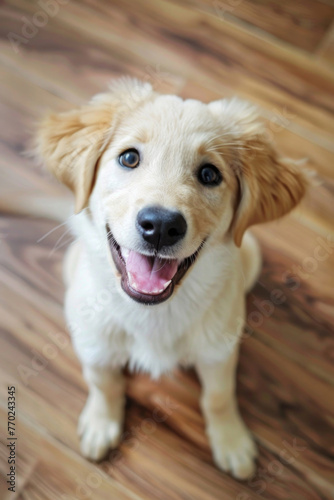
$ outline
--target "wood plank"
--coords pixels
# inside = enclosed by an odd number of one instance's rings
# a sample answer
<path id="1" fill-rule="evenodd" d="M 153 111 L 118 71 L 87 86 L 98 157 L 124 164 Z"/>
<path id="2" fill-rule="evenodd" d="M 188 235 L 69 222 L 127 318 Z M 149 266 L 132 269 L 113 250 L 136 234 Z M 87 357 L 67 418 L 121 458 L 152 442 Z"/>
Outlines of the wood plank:
<path id="1" fill-rule="evenodd" d="M 37 215 L 43 213 L 46 217 L 50 208 L 50 214 L 54 213 L 54 209 L 49 203 L 58 205 L 60 212 L 65 214 L 72 203 L 72 197 L 68 189 L 55 180 L 38 162 L 27 156 L 32 147 L 32 141 L 35 125 L 42 115 L 52 109 L 62 110 L 70 109 L 73 105 L 20 77 L 16 73 L 3 68 L 1 77 L 0 90 L 0 113 L 6 126 L 0 128 L 0 165 L 1 171 L 0 198 L 0 210 L 12 211 L 16 212 L 26 207 L 28 202 L 30 207 L 35 206 Z"/>
<path id="2" fill-rule="evenodd" d="M 333 67 L 334 65 L 334 24 L 333 22 L 331 26 L 319 44 L 316 51 L 317 56 L 321 58 L 324 61 L 328 63 Z"/>
<path id="3" fill-rule="evenodd" d="M 330 2 L 308 0 L 304 1 L 274 0 L 234 0 L 219 0 L 215 3 L 208 0 L 187 0 L 186 4 L 199 10 L 207 12 L 219 18 L 232 22 L 242 22 L 248 30 L 261 30 L 264 36 L 273 36 L 294 46 L 309 52 L 313 52 L 321 41 L 329 27 L 334 17 L 334 5 Z"/>
<path id="4" fill-rule="evenodd" d="M 17 462 L 23 470 L 18 471 L 16 494 L 6 491 L 4 481 L 0 482 L 2 500 L 10 500 L 14 498 L 26 498 L 33 499 L 46 498 L 50 500 L 69 500 L 74 498 L 83 499 L 94 494 L 98 491 L 99 499 L 105 499 L 116 498 L 120 500 L 140 500 L 138 496 L 132 493 L 128 488 L 122 487 L 120 483 L 115 481 L 102 470 L 72 452 L 66 447 L 50 437 L 40 429 L 32 425 L 22 416 L 19 421 L 20 431 L 16 445 L 17 457 Z M 6 410 L 0 406 L 0 415 L 1 421 L 6 421 Z M 6 454 L 3 443 L 0 444 L 1 455 Z M 1 471 L 3 475 L 7 471 Z M 21 492 L 22 496 L 18 497 Z"/>

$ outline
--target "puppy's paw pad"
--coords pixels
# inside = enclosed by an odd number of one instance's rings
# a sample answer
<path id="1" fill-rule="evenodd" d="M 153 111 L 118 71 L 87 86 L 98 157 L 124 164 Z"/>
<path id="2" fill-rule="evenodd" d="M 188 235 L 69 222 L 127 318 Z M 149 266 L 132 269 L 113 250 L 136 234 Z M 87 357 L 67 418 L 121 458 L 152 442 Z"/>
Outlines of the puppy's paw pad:
<path id="1" fill-rule="evenodd" d="M 216 435 L 216 439 L 212 441 L 213 454 L 216 465 L 222 470 L 231 474 L 236 478 L 240 480 L 244 480 L 252 477 L 255 473 L 256 468 L 255 461 L 257 454 L 257 449 L 253 440 L 250 434 L 247 430 L 242 428 L 242 431 L 239 427 L 239 433 L 232 432 L 230 433 L 221 431 L 219 436 Z"/>

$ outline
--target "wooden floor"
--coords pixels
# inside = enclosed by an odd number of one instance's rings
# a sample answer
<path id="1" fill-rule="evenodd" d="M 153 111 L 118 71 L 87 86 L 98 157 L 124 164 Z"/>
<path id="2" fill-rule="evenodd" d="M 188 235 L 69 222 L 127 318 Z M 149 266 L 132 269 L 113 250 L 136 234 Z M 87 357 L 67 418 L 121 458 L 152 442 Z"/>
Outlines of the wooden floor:
<path id="1" fill-rule="evenodd" d="M 266 499 L 317 500 L 334 498 L 334 165 L 334 24 L 334 0 L 170 0 L 54 0 L 36 1 L 10 0 L 1 5 L 0 152 L 1 183 L 0 252 L 0 366 L 1 390 L 0 499 L 40 500 L 80 499 L 151 500 L 235 500 Z M 105 88 L 110 78 L 128 74 L 150 81 L 157 89 L 207 101 L 235 94 L 258 104 L 281 151 L 295 158 L 308 158 L 310 167 L 318 172 L 319 182 L 299 209 L 282 221 L 254 229 L 264 253 L 264 267 L 259 281 L 249 297 L 249 322 L 254 330 L 242 344 L 238 378 L 238 397 L 242 414 L 255 435 L 260 451 L 258 474 L 252 481 L 240 483 L 216 469 L 213 465 L 198 404 L 199 384 L 193 372 L 177 371 L 174 377 L 153 382 L 143 375 L 129 376 L 126 430 L 120 450 L 98 466 L 83 459 L 79 454 L 76 425 L 87 391 L 65 327 L 62 312 L 63 287 L 61 279 L 61 260 L 71 236 L 53 221 L 9 215 L 6 207 L 27 197 L 46 199 L 45 206 L 69 194 L 23 154 L 34 122 L 45 109 L 68 109 Z M 16 386 L 17 422 L 17 493 L 7 492 L 7 386 Z M 280 306 L 273 303 L 278 289 L 285 300 Z M 49 5 L 49 15 L 41 14 L 41 5 Z"/>

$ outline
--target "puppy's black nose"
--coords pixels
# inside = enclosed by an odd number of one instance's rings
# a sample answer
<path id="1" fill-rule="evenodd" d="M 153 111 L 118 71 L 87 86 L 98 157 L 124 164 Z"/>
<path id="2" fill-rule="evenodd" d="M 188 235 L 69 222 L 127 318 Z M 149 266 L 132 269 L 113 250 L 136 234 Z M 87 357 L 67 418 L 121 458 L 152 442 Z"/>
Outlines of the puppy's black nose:
<path id="1" fill-rule="evenodd" d="M 136 223 L 137 229 L 145 241 L 153 245 L 156 250 L 160 250 L 163 246 L 170 246 L 176 243 L 186 235 L 187 225 L 186 221 L 180 212 L 168 210 L 158 206 L 145 207 L 138 213 Z"/>

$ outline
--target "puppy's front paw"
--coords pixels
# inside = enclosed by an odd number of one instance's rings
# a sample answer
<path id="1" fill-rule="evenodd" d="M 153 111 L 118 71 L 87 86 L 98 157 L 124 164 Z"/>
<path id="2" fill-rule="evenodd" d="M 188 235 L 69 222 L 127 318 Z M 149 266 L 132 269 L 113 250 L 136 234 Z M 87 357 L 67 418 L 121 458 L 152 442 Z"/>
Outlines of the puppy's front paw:
<path id="1" fill-rule="evenodd" d="M 214 460 L 217 466 L 224 471 L 230 473 L 236 478 L 242 480 L 249 478 L 253 476 L 256 468 L 255 463 L 255 459 L 257 455 L 257 449 L 250 433 L 242 421 L 240 417 L 236 416 L 234 422 L 226 423 L 221 422 L 209 425 L 208 432 L 211 444 Z"/>
<path id="2" fill-rule="evenodd" d="M 107 407 L 103 408 L 95 407 L 92 403 L 88 401 L 80 417 L 78 427 L 78 433 L 81 439 L 80 448 L 83 455 L 90 460 L 99 461 L 105 457 L 109 449 L 117 446 L 120 442 L 122 427 L 122 418 L 116 418 L 115 413 Z"/>

